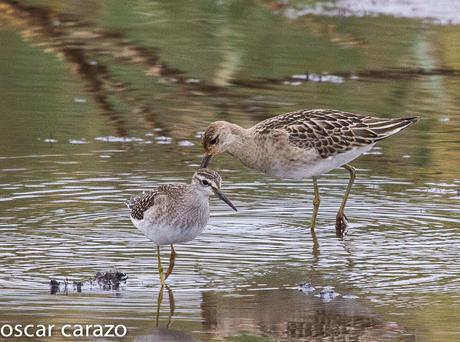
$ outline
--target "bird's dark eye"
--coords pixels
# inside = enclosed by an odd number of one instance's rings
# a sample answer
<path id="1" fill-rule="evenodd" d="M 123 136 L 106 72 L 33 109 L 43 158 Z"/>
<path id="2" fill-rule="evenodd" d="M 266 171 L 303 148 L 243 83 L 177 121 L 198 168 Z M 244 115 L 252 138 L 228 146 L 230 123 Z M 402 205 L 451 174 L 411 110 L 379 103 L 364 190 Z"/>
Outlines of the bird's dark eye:
<path id="1" fill-rule="evenodd" d="M 206 186 L 209 186 L 211 184 L 206 180 L 202 180 L 202 184 Z"/>
<path id="2" fill-rule="evenodd" d="M 211 140 L 210 139 L 210 144 L 213 145 L 217 143 L 218 142 L 218 138 L 217 137 L 215 138 Z"/>

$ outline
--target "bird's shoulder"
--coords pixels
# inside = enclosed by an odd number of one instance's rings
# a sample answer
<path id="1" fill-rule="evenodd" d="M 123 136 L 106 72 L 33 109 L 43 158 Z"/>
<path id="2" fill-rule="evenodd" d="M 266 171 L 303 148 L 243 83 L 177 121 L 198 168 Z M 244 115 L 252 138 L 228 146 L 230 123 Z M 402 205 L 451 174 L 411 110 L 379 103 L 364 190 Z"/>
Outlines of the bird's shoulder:
<path id="1" fill-rule="evenodd" d="M 181 197 L 184 192 L 187 188 L 187 185 L 178 183 L 177 184 L 173 183 L 174 184 L 168 184 L 160 185 L 148 191 L 144 191 L 141 195 L 132 197 L 125 203 L 131 211 L 131 216 L 136 219 L 141 220 L 144 218 L 144 212 L 154 206 L 159 205 L 163 202 L 170 200 L 174 201 Z"/>
<path id="2" fill-rule="evenodd" d="M 328 109 L 314 109 L 310 110 L 301 110 L 279 115 L 261 122 L 254 127 L 254 131 L 260 136 L 275 135 L 283 134 L 287 136 L 289 143 L 293 146 L 304 149 L 309 149 L 314 148 L 322 158 L 326 158 L 330 156 L 345 152 L 353 148 L 371 144 L 377 135 L 368 129 L 367 121 L 372 118 L 367 116 L 338 110 Z"/>

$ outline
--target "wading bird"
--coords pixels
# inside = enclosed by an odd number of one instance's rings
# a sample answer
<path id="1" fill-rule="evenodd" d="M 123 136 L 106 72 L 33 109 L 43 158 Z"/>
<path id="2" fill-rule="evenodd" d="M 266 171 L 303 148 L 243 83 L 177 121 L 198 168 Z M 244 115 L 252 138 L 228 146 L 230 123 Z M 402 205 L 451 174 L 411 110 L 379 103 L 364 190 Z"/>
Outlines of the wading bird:
<path id="1" fill-rule="evenodd" d="M 227 152 L 241 161 L 246 166 L 274 177 L 293 179 L 313 178 L 314 188 L 313 212 L 311 223 L 311 228 L 314 232 L 320 201 L 320 196 L 317 181 L 317 176 L 339 167 L 344 167 L 350 174 L 349 182 L 336 218 L 336 230 L 338 236 L 343 236 L 347 223 L 344 211 L 349 194 L 356 175 L 355 169 L 348 163 L 370 149 L 379 141 L 399 132 L 417 121 L 419 117 L 396 118 L 388 119 L 361 115 L 337 110 L 325 109 L 314 109 L 312 110 L 303 110 L 282 114 L 265 120 L 247 129 L 225 121 L 216 121 L 208 126 L 202 140 L 205 154 L 200 167 L 207 167 L 211 158 L 220 153 Z"/>
<path id="2" fill-rule="evenodd" d="M 176 255 L 173 244 L 191 241 L 203 231 L 207 224 L 210 216 L 209 201 L 209 196 L 214 194 L 236 211 L 235 207 L 221 191 L 221 177 L 216 171 L 203 168 L 196 171 L 190 184 L 171 184 L 161 185 L 136 197 L 132 197 L 126 204 L 131 211 L 130 217 L 135 227 L 139 229 L 144 235 L 155 243 L 157 247 L 158 270 L 162 287 L 166 280 L 173 271 Z M 160 251 L 160 245 L 171 245 L 170 262 L 165 275 L 161 264 Z"/>

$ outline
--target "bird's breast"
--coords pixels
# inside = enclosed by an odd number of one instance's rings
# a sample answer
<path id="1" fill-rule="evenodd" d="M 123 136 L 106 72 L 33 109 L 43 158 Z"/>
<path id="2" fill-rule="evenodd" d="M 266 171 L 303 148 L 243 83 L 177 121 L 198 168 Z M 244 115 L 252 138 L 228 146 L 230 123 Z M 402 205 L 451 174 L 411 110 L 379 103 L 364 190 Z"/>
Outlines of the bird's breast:
<path id="1" fill-rule="evenodd" d="M 260 138 L 255 141 L 254 147 L 233 155 L 237 157 L 245 166 L 274 177 L 298 179 L 310 177 L 309 171 L 309 167 L 317 161 L 320 157 L 318 153 L 315 149 L 303 149 L 289 144 L 287 140 L 282 137 L 275 136 L 270 138 Z"/>

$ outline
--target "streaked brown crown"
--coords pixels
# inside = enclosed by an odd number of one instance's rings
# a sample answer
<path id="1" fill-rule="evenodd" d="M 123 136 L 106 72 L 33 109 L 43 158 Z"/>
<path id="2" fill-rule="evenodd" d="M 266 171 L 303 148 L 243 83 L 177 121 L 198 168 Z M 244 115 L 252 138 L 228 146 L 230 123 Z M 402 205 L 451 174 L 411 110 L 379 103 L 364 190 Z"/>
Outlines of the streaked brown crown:
<path id="1" fill-rule="evenodd" d="M 213 188 L 220 189 L 221 185 L 222 179 L 218 172 L 212 169 L 206 168 L 202 168 L 197 170 L 193 176 L 193 178 L 199 180 L 201 183 L 204 179 L 205 180 L 210 183 Z"/>

